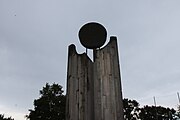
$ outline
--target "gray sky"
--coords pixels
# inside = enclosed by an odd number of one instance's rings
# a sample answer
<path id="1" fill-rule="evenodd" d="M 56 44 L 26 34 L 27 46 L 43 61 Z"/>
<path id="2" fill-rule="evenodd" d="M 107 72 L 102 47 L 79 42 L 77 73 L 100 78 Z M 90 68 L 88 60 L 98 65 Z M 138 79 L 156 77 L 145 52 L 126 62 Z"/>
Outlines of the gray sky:
<path id="1" fill-rule="evenodd" d="M 134 99 L 138 101 L 142 105 L 146 104 L 151 105 L 153 104 L 153 96 L 156 96 L 157 104 L 176 108 L 178 102 L 176 93 L 180 91 L 179 84 L 180 86 L 180 33 L 179 35 L 180 27 L 180 0 L 93 0 L 0 0 L 0 113 L 13 117 L 17 120 L 24 120 L 24 115 L 28 113 L 28 109 L 33 108 L 33 100 L 39 97 L 39 91 L 44 86 L 46 82 L 51 83 L 55 82 L 61 84 L 65 90 L 66 82 L 67 52 L 67 48 L 72 42 L 76 45 L 79 53 L 85 52 L 85 50 L 80 43 L 77 35 L 80 27 L 86 23 L 91 21 L 95 21 L 104 25 L 108 32 L 108 38 L 113 35 L 118 37 L 119 52 L 120 56 L 123 93 L 123 97 Z"/>

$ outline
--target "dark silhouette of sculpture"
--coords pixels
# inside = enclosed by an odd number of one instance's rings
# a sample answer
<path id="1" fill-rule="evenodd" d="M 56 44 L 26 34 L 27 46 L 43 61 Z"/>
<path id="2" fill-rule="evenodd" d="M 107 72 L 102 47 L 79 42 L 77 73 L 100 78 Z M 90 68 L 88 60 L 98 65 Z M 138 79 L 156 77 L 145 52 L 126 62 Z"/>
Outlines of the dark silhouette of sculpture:
<path id="1" fill-rule="evenodd" d="M 98 23 L 92 23 L 85 24 L 80 30 L 79 35 L 80 41 L 84 47 L 89 49 L 93 49 L 94 59 L 93 61 L 88 57 L 86 53 L 81 54 L 77 54 L 75 45 L 69 45 L 68 62 L 67 85 L 66 120 L 123 120 L 123 110 L 122 99 L 121 82 L 119 66 L 119 59 L 118 54 L 117 41 L 116 37 L 111 37 L 109 43 L 104 47 L 100 49 L 95 49 L 101 47 L 105 43 L 107 34 L 106 30 L 103 26 Z"/>

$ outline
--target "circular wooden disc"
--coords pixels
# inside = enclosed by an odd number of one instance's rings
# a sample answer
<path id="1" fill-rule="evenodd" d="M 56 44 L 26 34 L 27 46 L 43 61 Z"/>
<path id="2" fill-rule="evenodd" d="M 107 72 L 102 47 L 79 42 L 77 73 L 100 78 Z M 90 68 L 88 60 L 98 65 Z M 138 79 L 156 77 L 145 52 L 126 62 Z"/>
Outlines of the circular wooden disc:
<path id="1" fill-rule="evenodd" d="M 89 49 L 92 49 L 99 48 L 104 45 L 105 41 L 106 43 L 107 32 L 105 28 L 105 27 L 98 23 L 92 22 L 90 23 L 86 23 L 88 24 L 83 25 L 79 31 L 79 37 L 81 44 L 85 47 Z"/>

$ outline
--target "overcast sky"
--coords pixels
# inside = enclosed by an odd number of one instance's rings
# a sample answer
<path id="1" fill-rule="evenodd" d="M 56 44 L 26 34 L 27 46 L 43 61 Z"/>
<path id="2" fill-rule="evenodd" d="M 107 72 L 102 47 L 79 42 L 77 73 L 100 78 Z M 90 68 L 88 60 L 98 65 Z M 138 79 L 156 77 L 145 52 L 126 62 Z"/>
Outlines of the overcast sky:
<path id="1" fill-rule="evenodd" d="M 77 47 L 78 52 L 82 54 L 85 50 L 80 43 L 78 37 L 78 32 L 81 26 L 88 22 L 95 21 L 104 25 L 108 32 L 108 41 L 110 36 L 114 35 L 118 37 L 119 53 L 120 59 L 123 93 L 123 97 L 137 100 L 142 105 L 153 105 L 153 96 L 155 96 L 157 104 L 176 108 L 178 103 L 177 96 L 177 92 L 180 92 L 180 32 L 180 0 L 0 0 L 0 114 L 4 114 L 7 116 L 11 116 L 17 120 L 24 120 L 24 116 L 28 113 L 28 109 L 33 108 L 33 100 L 39 98 L 39 91 L 44 86 L 46 82 L 51 83 L 55 82 L 62 85 L 65 90 L 66 82 L 67 54 L 68 45 L 74 43 Z"/>

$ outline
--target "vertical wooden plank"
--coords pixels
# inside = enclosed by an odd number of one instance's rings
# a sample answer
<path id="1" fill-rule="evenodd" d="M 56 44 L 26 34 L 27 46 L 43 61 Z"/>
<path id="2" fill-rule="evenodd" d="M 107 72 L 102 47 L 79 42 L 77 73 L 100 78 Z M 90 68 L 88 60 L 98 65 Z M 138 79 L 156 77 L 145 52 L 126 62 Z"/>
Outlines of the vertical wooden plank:
<path id="1" fill-rule="evenodd" d="M 114 69 L 113 74 L 114 72 L 115 87 L 114 87 L 115 89 L 116 101 L 120 101 L 118 102 L 116 102 L 117 118 L 117 120 L 122 119 L 124 119 L 123 114 L 123 105 L 122 90 L 121 80 L 120 69 L 119 55 L 118 53 L 117 38 L 115 37 L 111 37 L 112 42 L 114 42 L 114 44 L 111 49 L 112 49 L 112 52 L 114 53 L 111 53 L 115 59 L 113 59 L 113 64 L 112 66 L 114 67 L 113 71 Z"/>
<path id="2" fill-rule="evenodd" d="M 94 62 L 91 61 L 86 54 L 77 54 L 76 49 L 74 45 L 69 46 L 68 61 L 67 87 L 67 91 L 66 120 L 123 120 L 123 112 L 122 97 L 121 82 L 119 62 L 117 42 L 116 38 L 111 38 L 107 46 L 102 49 L 94 50 Z"/>
<path id="3" fill-rule="evenodd" d="M 87 96 L 86 100 L 87 100 L 86 104 L 87 102 L 86 107 L 87 105 L 86 109 L 87 107 L 86 112 L 87 114 L 85 119 L 88 120 L 94 120 L 94 80 L 93 75 L 94 77 L 93 72 L 93 65 L 94 63 L 92 61 L 88 60 L 88 64 L 87 67 L 88 65 L 87 74 L 87 87 L 86 89 L 87 93 L 86 98 Z"/>
<path id="4" fill-rule="evenodd" d="M 94 99 L 93 97 L 94 101 L 94 120 L 103 120 L 101 119 L 100 119 L 102 115 L 102 109 L 101 100 L 102 102 L 101 98 L 102 100 L 101 96 L 102 98 L 101 91 L 101 81 L 102 79 L 100 75 L 99 76 L 100 71 L 101 70 L 96 68 L 100 68 L 101 64 L 100 66 L 101 62 L 98 60 L 100 60 L 99 58 L 100 56 L 99 51 L 94 51 L 94 62 L 93 71 L 94 75 L 93 77 L 94 85 L 94 89 L 93 87 L 94 91 Z"/>
<path id="5" fill-rule="evenodd" d="M 92 62 L 85 53 L 83 54 L 77 54 L 76 49 L 74 45 L 70 45 L 72 46 L 69 46 L 68 60 L 68 64 L 67 83 L 67 94 L 66 113 L 66 120 L 92 120 L 93 118 L 93 107 L 94 109 L 93 100 L 93 76 L 93 64 Z"/>
<path id="6" fill-rule="evenodd" d="M 68 65 L 67 82 L 67 100 L 66 107 L 67 105 L 66 110 L 67 108 L 66 113 L 66 120 L 72 120 L 72 115 L 73 117 L 74 115 L 74 119 L 73 120 L 78 120 L 78 114 L 75 112 L 73 111 L 78 111 L 77 99 L 78 97 L 76 92 L 78 87 L 76 83 L 78 83 L 78 80 L 74 78 L 76 78 L 76 76 L 78 67 L 77 64 L 75 64 L 73 63 L 78 61 L 77 58 L 75 47 L 74 45 L 70 45 L 69 47 L 68 60 Z M 73 107 L 75 109 L 70 109 Z"/>
<path id="7" fill-rule="evenodd" d="M 116 38 L 112 37 L 110 40 L 110 41 L 107 46 L 106 45 L 103 49 L 97 50 L 95 52 L 95 63 L 94 68 L 96 71 L 96 75 L 95 82 L 97 86 L 94 89 L 96 96 L 94 96 L 94 101 L 99 101 L 100 104 L 99 104 L 97 102 L 93 105 L 97 106 L 99 105 L 99 107 L 96 107 L 95 110 L 99 115 L 101 112 L 101 116 L 94 116 L 97 118 L 94 120 L 123 120 L 123 109 L 122 100 L 121 83 L 120 72 L 119 61 L 117 45 L 117 41 Z M 101 81 L 98 85 L 97 81 Z M 99 93 L 97 92 L 98 90 L 99 92 Z"/>

